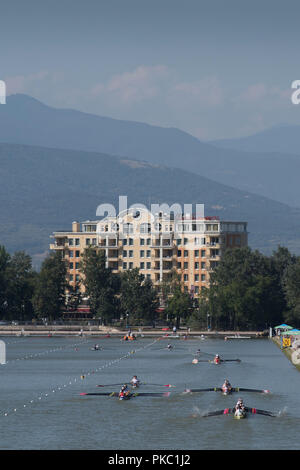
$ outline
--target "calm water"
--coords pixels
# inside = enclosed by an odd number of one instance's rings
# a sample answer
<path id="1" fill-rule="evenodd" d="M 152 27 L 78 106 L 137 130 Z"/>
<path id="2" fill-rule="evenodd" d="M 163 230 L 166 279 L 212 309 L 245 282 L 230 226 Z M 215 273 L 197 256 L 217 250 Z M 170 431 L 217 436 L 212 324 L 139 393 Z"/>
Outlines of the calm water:
<path id="1" fill-rule="evenodd" d="M 6 342 L 7 354 L 7 364 L 0 366 L 1 381 L 0 404 L 0 449 L 49 449 L 53 450 L 68 449 L 123 449 L 150 449 L 186 450 L 241 449 L 245 450 L 300 449 L 300 374 L 270 339 L 247 340 L 195 339 L 185 340 L 173 339 L 174 350 L 161 349 L 168 345 L 166 340 L 157 341 L 153 338 L 139 338 L 136 342 L 125 343 L 116 338 L 15 338 L 1 337 Z M 201 417 L 201 413 L 233 406 L 238 398 L 237 393 L 227 397 L 213 391 L 182 396 L 183 389 L 221 386 L 226 377 L 233 386 L 271 390 L 271 395 L 248 393 L 240 394 L 247 406 L 278 412 L 279 416 L 275 418 L 259 415 L 249 415 L 246 420 L 234 420 L 231 416 Z M 119 391 L 119 386 L 97 389 L 96 384 L 128 382 L 134 373 L 144 382 L 177 385 L 171 389 L 155 386 L 144 386 L 140 391 L 172 391 L 171 397 L 137 397 L 131 400 L 120 402 L 116 398 L 92 396 L 80 396 L 80 392 Z M 240 358 L 242 362 L 223 363 L 218 366 L 208 363 L 192 364 L 193 354 L 198 348 L 210 354 L 218 353 L 225 358 Z M 96 342 L 103 347 L 103 351 L 94 351 L 90 349 Z"/>

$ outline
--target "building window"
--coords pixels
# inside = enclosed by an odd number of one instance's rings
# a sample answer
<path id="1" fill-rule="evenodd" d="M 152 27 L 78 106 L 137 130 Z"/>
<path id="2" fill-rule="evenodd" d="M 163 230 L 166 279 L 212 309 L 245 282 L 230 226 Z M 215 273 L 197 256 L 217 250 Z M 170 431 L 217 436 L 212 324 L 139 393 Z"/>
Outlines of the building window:
<path id="1" fill-rule="evenodd" d="M 73 274 L 70 274 L 70 278 L 69 276 L 70 279 L 70 282 L 73 282 Z"/>
<path id="2" fill-rule="evenodd" d="M 188 274 L 184 274 L 184 282 L 187 282 L 188 280 Z"/>
<path id="3" fill-rule="evenodd" d="M 140 262 L 140 269 L 144 269 L 145 267 L 145 263 L 144 262 Z"/>
<path id="4" fill-rule="evenodd" d="M 133 250 L 129 250 L 129 257 L 131 257 L 132 259 L 133 255 Z"/>
<path id="5" fill-rule="evenodd" d="M 149 269 L 151 269 L 151 262 L 147 262 L 146 264 L 146 268 Z"/>
<path id="6" fill-rule="evenodd" d="M 80 257 L 80 251 L 78 250 L 75 251 L 75 256 L 76 258 Z"/>
<path id="7" fill-rule="evenodd" d="M 195 262 L 194 265 L 195 269 L 199 269 L 199 262 Z"/>
<path id="8" fill-rule="evenodd" d="M 133 269 L 133 262 L 129 262 L 129 269 Z"/>
<path id="9" fill-rule="evenodd" d="M 75 269 L 78 270 L 79 268 L 79 262 L 76 262 L 75 265 Z"/>
<path id="10" fill-rule="evenodd" d="M 206 279 L 206 278 L 205 274 L 201 274 L 201 281 L 203 281 L 203 283 Z"/>
<path id="11" fill-rule="evenodd" d="M 124 258 L 127 257 L 127 251 L 125 250 L 124 249 L 122 255 Z"/>
<path id="12" fill-rule="evenodd" d="M 69 246 L 73 246 L 74 242 L 74 240 L 73 239 L 69 239 L 68 242 L 69 242 Z"/>
<path id="13" fill-rule="evenodd" d="M 142 257 L 143 258 L 145 254 L 144 250 L 140 250 L 140 257 Z"/>
<path id="14" fill-rule="evenodd" d="M 86 246 L 89 246 L 90 244 L 90 240 L 88 237 L 86 240 Z"/>
<path id="15" fill-rule="evenodd" d="M 123 269 L 127 269 L 127 262 L 123 262 Z"/>
<path id="16" fill-rule="evenodd" d="M 194 278 L 195 282 L 199 282 L 199 274 L 195 274 Z"/>
<path id="17" fill-rule="evenodd" d="M 151 257 L 151 250 L 147 250 L 146 253 L 146 257 L 149 258 Z"/>
<path id="18" fill-rule="evenodd" d="M 145 239 L 140 239 L 140 243 L 141 247 L 143 245 L 145 245 Z"/>
<path id="19" fill-rule="evenodd" d="M 188 262 L 184 262 L 184 269 L 188 269 Z"/>
<path id="20" fill-rule="evenodd" d="M 73 258 L 74 254 L 72 250 L 70 251 L 69 252 L 69 257 L 72 258 Z"/>
<path id="21" fill-rule="evenodd" d="M 195 250 L 194 255 L 195 257 L 199 257 L 199 250 Z"/>
<path id="22" fill-rule="evenodd" d="M 188 250 L 184 250 L 184 257 L 188 257 Z"/>
<path id="23" fill-rule="evenodd" d="M 131 238 L 129 238 L 129 245 L 131 245 L 132 247 L 133 243 L 133 239 Z"/>
<path id="24" fill-rule="evenodd" d="M 69 265 L 69 269 L 73 269 L 73 262 L 70 262 Z"/>
<path id="25" fill-rule="evenodd" d="M 177 255 L 179 257 L 181 257 L 181 250 L 178 250 Z"/>
<path id="26" fill-rule="evenodd" d="M 205 269 L 206 267 L 206 263 L 205 262 L 201 262 L 201 269 Z"/>
<path id="27" fill-rule="evenodd" d="M 206 251 L 205 250 L 201 250 L 201 257 L 205 257 L 206 255 Z"/>
<path id="28" fill-rule="evenodd" d="M 147 241 L 147 245 L 150 246 L 151 244 L 151 238 L 148 238 Z"/>

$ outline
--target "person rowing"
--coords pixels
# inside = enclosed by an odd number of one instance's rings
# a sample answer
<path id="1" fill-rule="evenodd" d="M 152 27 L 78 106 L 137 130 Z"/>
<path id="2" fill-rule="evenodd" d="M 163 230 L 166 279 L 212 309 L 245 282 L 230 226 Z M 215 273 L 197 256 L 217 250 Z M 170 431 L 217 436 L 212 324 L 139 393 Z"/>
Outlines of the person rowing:
<path id="1" fill-rule="evenodd" d="M 127 386 L 127 384 L 124 384 L 121 388 L 119 394 L 119 399 L 124 399 L 130 396 L 130 391 Z"/>
<path id="2" fill-rule="evenodd" d="M 219 364 L 221 361 L 221 359 L 219 355 L 220 354 L 216 354 L 213 361 L 215 364 Z"/>
<path id="3" fill-rule="evenodd" d="M 235 411 L 245 411 L 245 408 L 242 398 L 239 398 L 234 408 Z"/>
<path id="4" fill-rule="evenodd" d="M 130 382 L 133 388 L 135 388 L 139 387 L 140 383 L 140 382 L 136 375 L 134 375 Z"/>
<path id="5" fill-rule="evenodd" d="M 225 394 L 227 394 L 231 392 L 232 388 L 232 387 L 229 381 L 227 380 L 229 379 L 225 379 L 225 380 L 221 388 L 222 388 L 222 392 Z"/>
<path id="6" fill-rule="evenodd" d="M 169 350 L 172 349 L 173 346 L 169 343 L 167 346 L 168 351 Z"/>

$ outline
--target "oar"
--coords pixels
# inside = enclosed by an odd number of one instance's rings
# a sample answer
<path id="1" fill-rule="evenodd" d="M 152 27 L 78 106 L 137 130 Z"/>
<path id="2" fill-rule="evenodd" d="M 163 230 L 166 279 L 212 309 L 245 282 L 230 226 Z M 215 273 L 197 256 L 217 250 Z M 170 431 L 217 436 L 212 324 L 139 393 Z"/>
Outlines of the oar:
<path id="1" fill-rule="evenodd" d="M 250 392 L 265 393 L 272 393 L 268 390 L 252 389 L 236 387 L 231 390 L 236 392 L 243 391 Z"/>
<path id="2" fill-rule="evenodd" d="M 107 396 L 117 396 L 120 394 L 117 392 L 106 392 L 101 393 L 80 393 L 80 395 L 90 395 Z"/>
<path id="3" fill-rule="evenodd" d="M 263 410 L 258 409 L 254 408 L 245 407 L 245 410 L 253 414 L 258 414 L 274 417 L 278 416 L 276 415 L 278 414 L 269 411 Z"/>
<path id="4" fill-rule="evenodd" d="M 185 389 L 184 392 L 185 393 L 202 392 L 211 391 L 220 391 L 223 389 L 219 388 L 204 388 L 202 389 Z"/>
<path id="5" fill-rule="evenodd" d="M 150 393 L 132 393 L 129 395 L 130 397 L 143 396 L 170 396 L 170 394 L 171 392 L 154 393 L 148 392 Z M 115 396 L 119 396 L 119 393 L 117 392 L 106 392 L 108 393 L 102 392 L 104 393 L 80 393 L 80 395 L 89 396 L 109 396 L 113 397 Z"/>
<path id="6" fill-rule="evenodd" d="M 221 415 L 228 414 L 232 412 L 232 410 L 228 408 L 225 408 L 227 409 L 213 411 L 211 412 L 206 413 L 201 415 L 201 417 L 205 417 Z"/>
<path id="7" fill-rule="evenodd" d="M 156 384 L 150 383 L 142 382 L 140 383 L 144 385 L 159 386 L 172 388 L 170 387 L 177 387 L 171 384 L 165 384 L 167 385 L 160 384 Z"/>
<path id="8" fill-rule="evenodd" d="M 161 384 L 155 384 L 143 382 L 142 382 L 139 384 L 145 385 L 160 386 L 167 387 L 171 388 L 169 387 L 175 387 L 174 385 L 168 384 L 165 385 Z M 122 382 L 124 383 L 112 384 L 102 384 L 96 386 L 98 387 L 102 387 L 111 386 L 122 385 L 127 382 Z M 130 382 L 129 384 L 131 385 Z"/>
<path id="9" fill-rule="evenodd" d="M 127 382 L 123 382 L 123 383 L 108 384 L 106 384 L 100 385 L 102 384 L 98 385 L 97 386 L 97 387 L 101 387 L 112 386 L 122 385 Z"/>
<path id="10" fill-rule="evenodd" d="M 221 359 L 221 362 L 241 362 L 241 360 L 239 359 Z"/>

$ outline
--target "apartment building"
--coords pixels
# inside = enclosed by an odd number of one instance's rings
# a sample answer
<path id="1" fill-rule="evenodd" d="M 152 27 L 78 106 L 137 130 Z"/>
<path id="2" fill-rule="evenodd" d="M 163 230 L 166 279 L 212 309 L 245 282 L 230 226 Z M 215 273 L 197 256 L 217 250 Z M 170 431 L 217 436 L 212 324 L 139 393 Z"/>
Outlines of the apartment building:
<path id="1" fill-rule="evenodd" d="M 54 241 L 49 248 L 53 250 L 60 250 L 68 266 L 68 282 L 74 286 L 81 279 L 80 266 L 80 258 L 86 248 L 92 246 L 105 252 L 107 265 L 116 273 L 130 269 L 138 268 L 145 278 L 151 279 L 154 285 L 158 286 L 174 269 L 181 275 L 184 289 L 196 297 L 203 287 L 209 287 L 210 274 L 216 267 L 226 249 L 247 246 L 248 241 L 247 222 L 220 221 L 218 217 L 207 217 L 197 218 L 191 215 L 179 215 L 160 212 L 153 214 L 144 208 L 133 208 L 120 213 L 113 217 L 106 217 L 98 221 L 73 222 L 71 232 L 54 232 L 52 236 Z"/>

